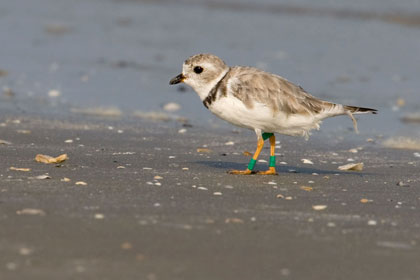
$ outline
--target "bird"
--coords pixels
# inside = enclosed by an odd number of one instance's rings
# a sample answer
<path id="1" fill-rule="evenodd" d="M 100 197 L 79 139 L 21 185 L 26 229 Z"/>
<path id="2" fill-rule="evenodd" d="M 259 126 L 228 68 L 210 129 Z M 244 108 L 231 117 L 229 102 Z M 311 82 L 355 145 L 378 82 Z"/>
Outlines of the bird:
<path id="1" fill-rule="evenodd" d="M 214 54 L 205 53 L 191 56 L 184 61 L 181 73 L 170 80 L 169 84 L 174 85 L 182 82 L 192 87 L 199 97 L 205 107 L 218 117 L 236 126 L 254 130 L 257 136 L 257 148 L 245 170 L 231 170 L 227 173 L 242 175 L 258 174 L 263 175 L 277 175 L 275 167 L 275 133 L 293 136 L 301 136 L 308 139 L 311 130 L 315 129 L 319 130 L 322 120 L 331 117 L 342 115 L 348 115 L 353 122 L 354 128 L 357 134 L 357 122 L 353 115 L 356 114 L 377 113 L 376 109 L 344 105 L 318 99 L 307 92 L 300 86 L 293 83 L 278 75 L 267 72 L 254 67 L 242 66 L 229 66 L 221 59 Z M 254 171 L 255 164 L 264 145 L 264 141 L 269 139 L 270 144 L 270 159 L 268 171 Z"/>

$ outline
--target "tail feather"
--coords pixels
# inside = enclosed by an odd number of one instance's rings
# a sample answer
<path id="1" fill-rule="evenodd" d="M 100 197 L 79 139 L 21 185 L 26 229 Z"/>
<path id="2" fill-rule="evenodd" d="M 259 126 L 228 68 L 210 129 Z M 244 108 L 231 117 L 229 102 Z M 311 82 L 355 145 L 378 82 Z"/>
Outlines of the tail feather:
<path id="1" fill-rule="evenodd" d="M 351 106 L 343 105 L 344 113 L 348 115 L 352 120 L 353 121 L 354 129 L 356 133 L 359 133 L 357 125 L 357 121 L 354 117 L 353 114 L 361 114 L 368 113 L 377 114 L 377 110 L 375 109 L 359 107 L 353 106 Z"/>
<path id="2" fill-rule="evenodd" d="M 349 111 L 354 114 L 358 114 L 367 113 L 377 114 L 377 110 L 376 109 L 368 108 L 358 107 L 354 106 L 350 106 L 344 105 L 344 110 Z"/>

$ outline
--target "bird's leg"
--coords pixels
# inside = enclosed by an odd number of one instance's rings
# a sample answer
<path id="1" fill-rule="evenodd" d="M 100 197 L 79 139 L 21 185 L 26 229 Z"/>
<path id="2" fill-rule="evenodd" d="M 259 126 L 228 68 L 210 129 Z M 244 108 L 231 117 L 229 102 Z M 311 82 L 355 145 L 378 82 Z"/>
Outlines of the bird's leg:
<path id="1" fill-rule="evenodd" d="M 245 175 L 249 175 L 253 173 L 252 171 L 254 167 L 258 157 L 264 145 L 264 141 L 262 137 L 258 137 L 258 141 L 257 148 L 253 156 L 248 165 L 248 168 L 245 170 L 233 170 L 229 171 L 229 174 Z"/>
<path id="2" fill-rule="evenodd" d="M 275 168 L 275 137 L 273 133 L 269 138 L 270 144 L 270 158 L 269 169 L 265 171 L 258 171 L 257 174 L 262 175 L 277 175 Z"/>

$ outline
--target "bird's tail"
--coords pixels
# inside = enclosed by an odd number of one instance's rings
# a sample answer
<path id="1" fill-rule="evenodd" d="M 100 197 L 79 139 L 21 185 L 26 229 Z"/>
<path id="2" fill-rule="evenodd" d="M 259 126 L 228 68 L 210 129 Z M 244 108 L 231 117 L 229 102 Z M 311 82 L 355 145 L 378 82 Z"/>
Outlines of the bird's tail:
<path id="1" fill-rule="evenodd" d="M 357 121 L 354 117 L 353 114 L 364 114 L 368 113 L 377 114 L 377 110 L 375 109 L 367 108 L 352 106 L 343 105 L 344 113 L 345 114 L 346 114 L 352 119 L 354 127 L 356 133 L 359 133 L 357 126 Z"/>

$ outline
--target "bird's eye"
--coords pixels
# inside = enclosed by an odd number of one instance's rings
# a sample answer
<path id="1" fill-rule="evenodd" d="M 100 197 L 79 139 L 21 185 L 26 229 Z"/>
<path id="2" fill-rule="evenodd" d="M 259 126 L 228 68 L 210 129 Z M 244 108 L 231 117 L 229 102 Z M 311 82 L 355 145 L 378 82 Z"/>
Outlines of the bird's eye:
<path id="1" fill-rule="evenodd" d="M 199 74 L 203 72 L 203 68 L 199 66 L 195 66 L 197 67 L 193 67 L 195 68 L 193 69 L 196 74 Z"/>

